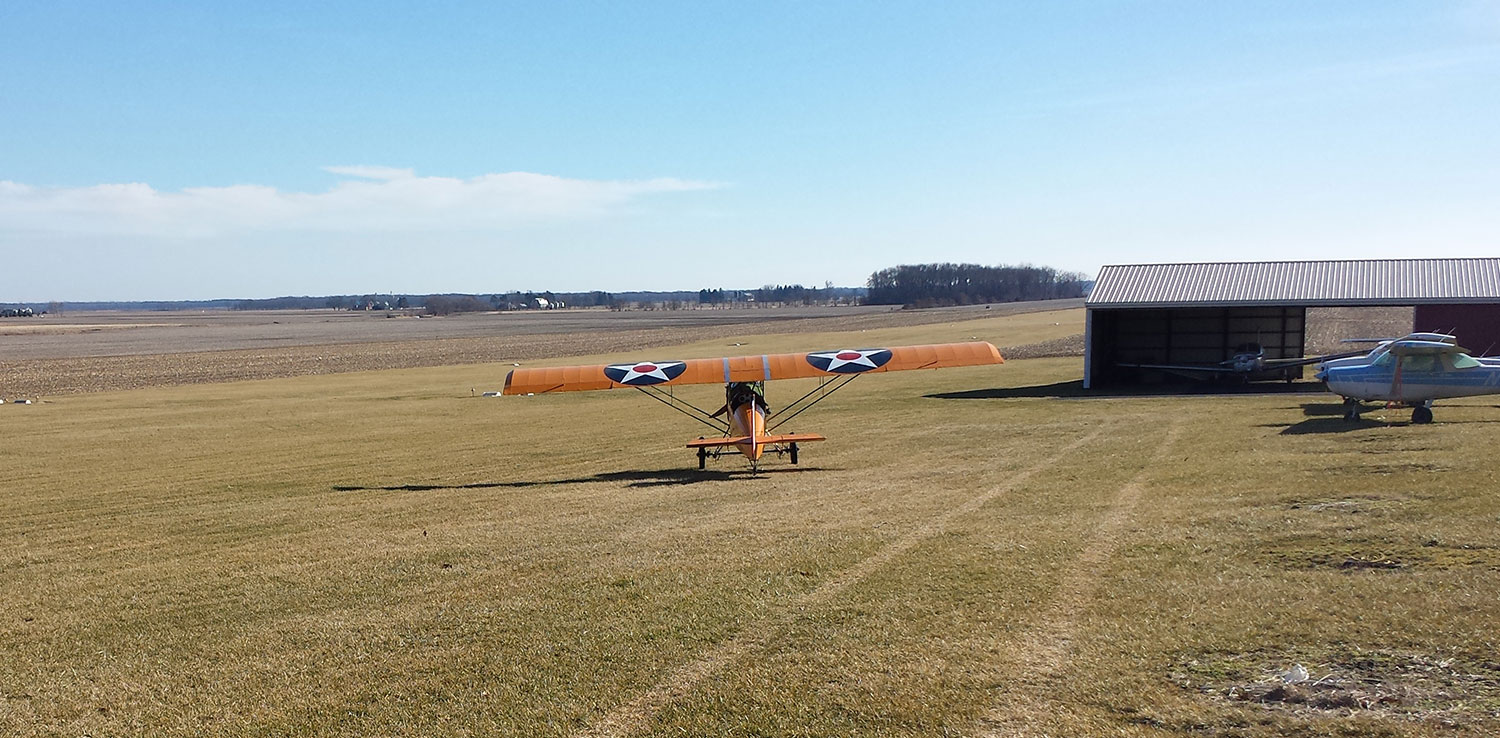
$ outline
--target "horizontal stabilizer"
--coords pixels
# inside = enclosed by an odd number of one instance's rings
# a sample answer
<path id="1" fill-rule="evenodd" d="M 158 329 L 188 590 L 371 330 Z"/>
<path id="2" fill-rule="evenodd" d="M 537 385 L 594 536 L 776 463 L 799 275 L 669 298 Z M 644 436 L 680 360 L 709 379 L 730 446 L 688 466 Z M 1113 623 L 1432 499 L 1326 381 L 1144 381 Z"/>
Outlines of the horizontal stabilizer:
<path id="1" fill-rule="evenodd" d="M 757 445 L 764 445 L 821 441 L 826 440 L 823 436 L 815 434 L 784 434 L 780 435 L 759 436 L 753 439 Z M 747 436 L 716 438 L 709 439 L 701 438 L 687 443 L 687 448 L 700 448 L 719 447 L 751 443 L 753 437 Z"/>

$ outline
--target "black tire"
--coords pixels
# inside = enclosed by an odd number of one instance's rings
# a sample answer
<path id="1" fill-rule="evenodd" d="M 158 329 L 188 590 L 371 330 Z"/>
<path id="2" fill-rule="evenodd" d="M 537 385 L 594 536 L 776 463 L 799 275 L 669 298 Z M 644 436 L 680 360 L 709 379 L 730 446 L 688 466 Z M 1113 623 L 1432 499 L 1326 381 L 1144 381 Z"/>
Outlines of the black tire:
<path id="1" fill-rule="evenodd" d="M 1434 417 L 1430 408 L 1423 406 L 1419 406 L 1413 409 L 1412 418 L 1412 423 L 1417 424 L 1426 424 L 1431 422 Z"/>
<path id="2" fill-rule="evenodd" d="M 796 443 L 792 443 L 789 448 L 790 456 L 790 460 L 793 465 L 798 464 L 798 454 L 799 448 Z"/>
<path id="3" fill-rule="evenodd" d="M 707 452 L 705 448 L 698 448 L 698 466 L 699 470 L 705 470 L 706 466 Z"/>

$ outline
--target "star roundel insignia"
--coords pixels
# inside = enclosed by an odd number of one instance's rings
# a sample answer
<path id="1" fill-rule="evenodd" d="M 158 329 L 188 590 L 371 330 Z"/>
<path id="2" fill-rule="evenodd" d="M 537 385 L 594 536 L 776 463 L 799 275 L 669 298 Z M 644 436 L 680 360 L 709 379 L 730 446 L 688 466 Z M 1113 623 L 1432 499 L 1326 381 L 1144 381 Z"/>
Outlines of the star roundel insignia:
<path id="1" fill-rule="evenodd" d="M 648 386 L 667 382 L 681 375 L 685 370 L 685 362 L 680 361 L 646 362 L 611 365 L 605 367 L 604 372 L 611 381 L 621 384 L 635 386 Z"/>
<path id="2" fill-rule="evenodd" d="M 856 373 L 869 371 L 885 365 L 892 358 L 892 352 L 887 349 L 844 349 L 836 351 L 807 354 L 807 361 L 817 369 L 832 373 Z"/>

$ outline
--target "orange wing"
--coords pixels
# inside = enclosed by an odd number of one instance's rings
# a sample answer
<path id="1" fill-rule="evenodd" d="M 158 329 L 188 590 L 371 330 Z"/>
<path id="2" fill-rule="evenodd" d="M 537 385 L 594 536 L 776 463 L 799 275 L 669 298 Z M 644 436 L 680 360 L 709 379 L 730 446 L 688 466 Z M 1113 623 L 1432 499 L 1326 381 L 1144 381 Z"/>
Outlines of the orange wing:
<path id="1" fill-rule="evenodd" d="M 685 360 L 631 362 L 603 365 L 516 369 L 508 374 L 503 394 L 517 395 L 567 391 L 599 390 L 626 387 L 670 386 L 835 376 L 855 374 L 996 364 L 1004 362 L 997 348 L 988 342 L 972 342 L 884 348 L 844 349 L 833 351 Z"/>

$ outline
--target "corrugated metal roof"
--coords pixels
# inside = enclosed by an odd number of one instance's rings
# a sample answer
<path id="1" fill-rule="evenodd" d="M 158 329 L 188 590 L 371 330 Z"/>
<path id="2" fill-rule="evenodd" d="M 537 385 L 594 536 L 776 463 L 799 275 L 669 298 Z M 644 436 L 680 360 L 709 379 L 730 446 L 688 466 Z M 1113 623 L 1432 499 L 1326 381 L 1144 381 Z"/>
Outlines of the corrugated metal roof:
<path id="1" fill-rule="evenodd" d="M 1085 305 L 1090 308 L 1134 308 L 1180 306 L 1268 306 L 1405 305 L 1476 302 L 1500 303 L 1500 258 L 1394 260 L 1245 262 L 1120 265 L 1103 266 Z"/>

